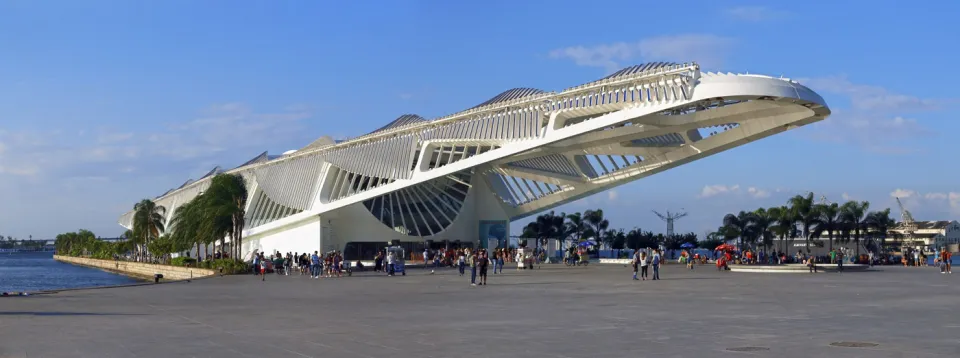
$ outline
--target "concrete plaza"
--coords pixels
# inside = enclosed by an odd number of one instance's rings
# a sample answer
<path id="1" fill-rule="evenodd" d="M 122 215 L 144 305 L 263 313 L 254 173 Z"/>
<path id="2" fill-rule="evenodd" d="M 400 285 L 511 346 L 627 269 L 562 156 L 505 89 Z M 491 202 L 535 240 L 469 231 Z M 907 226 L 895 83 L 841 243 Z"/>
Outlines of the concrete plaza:
<path id="1" fill-rule="evenodd" d="M 663 269 L 662 281 L 631 281 L 628 267 L 616 266 L 567 267 L 552 265 L 533 271 L 506 270 L 504 275 L 490 275 L 489 286 L 469 287 L 469 277 L 459 277 L 454 270 L 442 270 L 431 276 L 423 269 L 411 269 L 407 276 L 388 277 L 364 273 L 347 278 L 314 280 L 303 276 L 268 276 L 265 283 L 252 276 L 236 276 L 168 284 L 71 291 L 25 297 L 0 298 L 0 357 L 460 357 L 473 355 L 487 357 L 807 357 L 946 357 L 958 355 L 960 275 L 942 275 L 932 268 L 881 267 L 877 271 L 840 274 L 769 274 L 718 272 L 706 265 L 691 272 L 676 264 Z M 870 347 L 837 347 L 830 344 L 859 345 Z"/>

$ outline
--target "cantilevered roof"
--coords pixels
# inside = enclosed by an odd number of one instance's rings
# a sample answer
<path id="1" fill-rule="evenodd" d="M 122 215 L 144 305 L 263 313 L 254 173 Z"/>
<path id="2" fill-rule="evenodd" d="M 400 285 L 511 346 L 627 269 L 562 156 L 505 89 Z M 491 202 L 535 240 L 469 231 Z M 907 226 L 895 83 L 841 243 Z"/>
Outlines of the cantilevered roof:
<path id="1" fill-rule="evenodd" d="M 426 122 L 427 120 L 415 114 L 404 114 L 382 127 L 367 134 L 371 134 L 390 129 L 409 125 L 419 123 Z"/>
<path id="2" fill-rule="evenodd" d="M 602 80 L 631 75 L 640 72 L 658 68 L 662 67 L 673 66 L 677 65 L 677 63 L 667 62 L 651 62 L 649 63 L 641 64 L 628 67 L 622 69 L 612 74 L 601 79 Z"/>
<path id="3" fill-rule="evenodd" d="M 473 107 L 474 108 L 511 100 L 517 99 L 530 96 L 539 94 L 546 93 L 546 91 L 534 88 L 514 88 L 509 90 L 508 90 L 501 93 L 488 100 Z"/>

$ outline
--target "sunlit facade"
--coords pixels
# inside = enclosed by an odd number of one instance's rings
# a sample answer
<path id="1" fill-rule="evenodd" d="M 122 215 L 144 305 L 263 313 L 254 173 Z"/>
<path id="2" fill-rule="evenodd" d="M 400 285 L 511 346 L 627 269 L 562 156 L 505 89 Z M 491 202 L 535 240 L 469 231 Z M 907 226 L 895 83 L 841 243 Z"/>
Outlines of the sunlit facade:
<path id="1" fill-rule="evenodd" d="M 522 87 L 508 90 L 476 106 L 445 117 L 429 120 L 407 113 L 371 133 L 339 143 L 325 136 L 301 149 L 274 158 L 265 153 L 227 172 L 243 175 L 248 185 L 247 223 L 242 244 L 244 254 L 254 250 L 290 252 L 344 250 L 348 258 L 368 258 L 376 246 L 395 239 L 413 246 L 429 242 L 458 242 L 487 246 L 490 239 L 505 239 L 512 221 L 756 140 L 826 118 L 831 112 L 819 95 L 793 80 L 768 76 L 702 72 L 696 63 L 653 63 L 628 67 L 605 78 L 557 92 Z M 168 214 L 206 189 L 212 176 L 224 171 L 217 167 L 207 175 L 166 193 L 155 200 L 168 209 Z M 132 212 L 120 218 L 120 225 L 130 228 Z"/>

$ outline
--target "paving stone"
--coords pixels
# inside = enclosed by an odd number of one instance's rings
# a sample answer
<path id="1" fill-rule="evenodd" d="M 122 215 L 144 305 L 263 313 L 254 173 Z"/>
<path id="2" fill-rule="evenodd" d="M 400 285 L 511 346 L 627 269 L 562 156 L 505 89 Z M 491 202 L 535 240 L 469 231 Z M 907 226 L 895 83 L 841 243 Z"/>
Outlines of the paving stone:
<path id="1" fill-rule="evenodd" d="M 663 269 L 661 281 L 632 281 L 629 270 L 619 265 L 580 267 L 549 265 L 538 271 L 509 271 L 489 277 L 490 285 L 473 287 L 453 270 L 426 271 L 413 268 L 406 277 L 389 277 L 362 272 L 347 278 L 314 280 L 303 276 L 268 276 L 265 283 L 251 275 L 134 287 L 70 291 L 26 297 L 0 298 L 0 357 L 191 357 L 452 357 L 475 351 L 490 357 L 602 357 L 673 356 L 854 357 L 951 356 L 960 344 L 954 333 L 959 326 L 960 275 L 942 275 L 932 268 L 884 267 L 872 272 L 810 275 L 718 272 L 704 265 L 692 271 L 674 265 Z M 872 343 L 877 346 L 853 344 L 830 345 L 837 342 Z"/>

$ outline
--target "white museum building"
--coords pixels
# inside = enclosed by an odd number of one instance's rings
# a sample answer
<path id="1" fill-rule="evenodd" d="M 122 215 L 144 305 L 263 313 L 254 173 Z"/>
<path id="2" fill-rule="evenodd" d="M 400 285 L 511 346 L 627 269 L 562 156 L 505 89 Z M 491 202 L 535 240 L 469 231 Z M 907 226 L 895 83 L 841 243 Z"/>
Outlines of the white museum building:
<path id="1" fill-rule="evenodd" d="M 324 136 L 304 147 L 277 157 L 262 154 L 240 166 L 226 171 L 216 168 L 207 175 L 169 191 L 154 200 L 172 215 L 176 208 L 204 191 L 215 174 L 225 172 L 243 176 L 250 194 L 246 209 L 247 223 L 241 244 L 243 252 L 304 252 L 342 250 L 347 260 L 369 259 L 379 247 L 396 240 L 413 251 L 442 243 L 488 247 L 508 237 L 510 222 L 750 142 L 825 119 L 831 112 L 820 95 L 794 80 L 760 75 L 704 72 L 696 63 L 656 63 L 629 67 L 598 80 L 559 91 L 519 88 L 507 90 L 473 107 L 431 121 L 408 113 L 365 135 L 342 142 Z M 130 229 L 133 212 L 122 214 L 119 224 Z"/>

